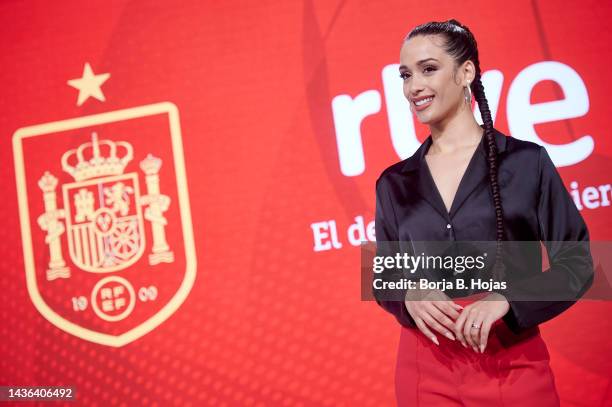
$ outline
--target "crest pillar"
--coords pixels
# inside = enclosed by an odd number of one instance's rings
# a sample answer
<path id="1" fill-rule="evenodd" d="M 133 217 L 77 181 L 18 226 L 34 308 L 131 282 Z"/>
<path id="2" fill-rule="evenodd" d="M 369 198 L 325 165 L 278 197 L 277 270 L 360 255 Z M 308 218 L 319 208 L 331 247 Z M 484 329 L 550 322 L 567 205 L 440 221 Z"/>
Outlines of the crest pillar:
<path id="1" fill-rule="evenodd" d="M 168 209 L 170 202 L 170 198 L 166 195 L 160 194 L 159 179 L 159 170 L 163 161 L 149 153 L 146 158 L 140 162 L 140 166 L 145 174 L 145 180 L 147 188 L 147 194 L 141 198 L 141 203 L 148 206 L 145 211 L 145 219 L 151 222 L 153 241 L 152 252 L 149 256 L 149 263 L 152 265 L 158 264 L 162 262 L 169 263 L 174 261 L 174 254 L 170 249 L 166 240 L 165 227 L 168 221 L 162 214 Z"/>
<path id="2" fill-rule="evenodd" d="M 64 210 L 57 208 L 56 197 L 56 188 L 59 180 L 47 171 L 39 180 L 38 184 L 43 193 L 45 212 L 39 216 L 37 220 L 40 227 L 46 232 L 45 241 L 49 247 L 50 257 L 47 272 L 47 279 L 52 280 L 59 278 L 70 278 L 70 270 L 66 265 L 62 254 L 60 236 L 65 230 L 63 223 L 59 220 L 65 217 Z"/>

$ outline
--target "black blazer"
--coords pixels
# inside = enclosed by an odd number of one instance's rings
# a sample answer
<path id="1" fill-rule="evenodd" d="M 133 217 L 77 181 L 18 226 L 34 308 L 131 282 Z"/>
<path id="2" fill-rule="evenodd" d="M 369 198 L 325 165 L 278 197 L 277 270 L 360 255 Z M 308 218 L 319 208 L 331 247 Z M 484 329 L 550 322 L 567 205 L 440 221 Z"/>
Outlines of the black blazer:
<path id="1" fill-rule="evenodd" d="M 557 170 L 544 147 L 532 142 L 509 137 L 494 129 L 498 154 L 498 180 L 503 210 L 506 239 L 512 241 L 541 241 L 545 243 L 551 267 L 547 272 L 540 272 L 542 264 L 539 256 L 539 267 L 532 264 L 519 269 L 523 279 L 532 287 L 560 287 L 568 300 L 515 301 L 508 297 L 511 310 L 502 318 L 513 332 L 519 333 L 554 317 L 568 308 L 591 286 L 593 279 L 593 263 L 588 245 L 589 233 L 586 224 L 567 191 Z M 375 232 L 377 241 L 496 241 L 496 220 L 488 173 L 484 136 L 474 153 L 461 180 L 449 213 L 446 208 L 423 157 L 433 141 L 430 134 L 412 156 L 385 169 L 376 181 L 376 201 Z M 384 299 L 373 289 L 377 303 L 396 317 L 399 323 L 406 327 L 417 327 L 402 301 Z M 568 251 L 547 241 L 579 241 L 587 243 Z"/>

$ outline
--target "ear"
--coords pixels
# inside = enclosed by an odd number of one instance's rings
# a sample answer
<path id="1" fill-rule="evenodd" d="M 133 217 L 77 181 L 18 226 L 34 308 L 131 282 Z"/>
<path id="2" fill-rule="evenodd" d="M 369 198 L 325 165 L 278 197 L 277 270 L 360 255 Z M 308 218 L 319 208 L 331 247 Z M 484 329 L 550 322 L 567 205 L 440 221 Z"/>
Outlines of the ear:
<path id="1" fill-rule="evenodd" d="M 471 60 L 466 60 L 463 64 L 460 70 L 462 74 L 463 84 L 466 85 L 468 81 L 471 83 L 474 81 L 476 73 L 475 65 L 474 64 Z"/>

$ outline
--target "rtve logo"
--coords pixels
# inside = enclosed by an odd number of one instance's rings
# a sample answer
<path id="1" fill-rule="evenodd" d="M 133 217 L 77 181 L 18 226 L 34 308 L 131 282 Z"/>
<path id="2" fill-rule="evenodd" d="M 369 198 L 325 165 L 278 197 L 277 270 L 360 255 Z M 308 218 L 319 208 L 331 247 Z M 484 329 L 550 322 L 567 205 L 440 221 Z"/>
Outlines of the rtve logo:
<path id="1" fill-rule="evenodd" d="M 584 160 L 594 151 L 594 141 L 592 135 L 583 135 L 574 141 L 564 144 L 549 144 L 539 138 L 533 125 L 584 116 L 589 111 L 589 100 L 587 90 L 583 81 L 577 72 L 568 65 L 554 61 L 543 61 L 531 65 L 522 70 L 510 85 L 507 97 L 507 118 L 510 135 L 539 144 L 544 146 L 557 167 L 572 165 Z M 360 126 L 365 117 L 378 113 L 381 108 L 381 93 L 376 90 L 367 90 L 354 97 L 344 94 L 333 97 L 332 107 L 338 152 L 341 172 L 346 176 L 356 176 L 365 172 L 365 161 Z M 420 145 L 415 133 L 413 118 L 403 93 L 402 80 L 398 75 L 399 64 L 392 64 L 384 67 L 382 71 L 382 79 L 392 145 L 401 159 L 409 157 Z M 482 73 L 482 82 L 485 89 L 493 121 L 495 122 L 504 77 L 500 70 L 491 70 Z M 548 80 L 556 82 L 564 92 L 564 99 L 534 104 L 530 104 L 530 94 L 537 83 Z M 482 124 L 481 112 L 475 107 L 475 116 L 478 123 Z"/>

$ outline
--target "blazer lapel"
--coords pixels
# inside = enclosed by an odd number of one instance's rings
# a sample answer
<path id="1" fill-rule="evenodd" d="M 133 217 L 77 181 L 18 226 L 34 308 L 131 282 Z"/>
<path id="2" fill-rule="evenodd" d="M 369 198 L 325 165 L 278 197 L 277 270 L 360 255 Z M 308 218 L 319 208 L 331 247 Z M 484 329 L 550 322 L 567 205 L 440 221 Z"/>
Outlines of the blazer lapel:
<path id="1" fill-rule="evenodd" d="M 427 201 L 443 218 L 448 219 L 450 214 L 447 211 L 442 198 L 435 184 L 435 182 L 428 168 L 425 163 L 421 163 L 420 167 L 416 174 L 417 180 L 417 184 L 416 189 L 419 195 Z"/>
<path id="2" fill-rule="evenodd" d="M 484 136 L 480 144 L 476 149 L 461 179 L 450 210 L 450 218 L 453 218 L 457 211 L 467 198 L 476 188 L 482 182 L 488 182 L 488 166 L 484 149 Z"/>

